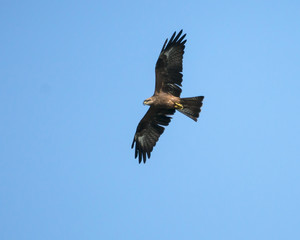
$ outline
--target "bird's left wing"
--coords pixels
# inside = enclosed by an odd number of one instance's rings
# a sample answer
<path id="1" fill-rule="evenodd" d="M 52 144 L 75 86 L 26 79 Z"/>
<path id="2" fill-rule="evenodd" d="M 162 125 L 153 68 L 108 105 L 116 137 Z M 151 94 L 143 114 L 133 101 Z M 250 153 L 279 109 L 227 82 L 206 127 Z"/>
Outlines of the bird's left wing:
<path id="1" fill-rule="evenodd" d="M 171 120 L 170 115 L 173 115 L 175 111 L 174 109 L 163 109 L 151 106 L 143 118 L 138 125 L 133 141 L 131 148 L 133 148 L 135 143 L 135 158 L 139 157 L 139 164 L 142 160 L 145 164 L 147 157 L 150 158 L 151 153 L 158 140 L 160 136 L 164 131 L 164 126 L 168 126 Z"/>
<path id="2" fill-rule="evenodd" d="M 182 63 L 186 40 L 184 40 L 186 34 L 181 36 L 182 30 L 176 35 L 175 31 L 169 41 L 167 39 L 164 44 L 158 59 L 156 63 L 155 70 L 156 75 L 155 94 L 159 94 L 160 92 L 164 92 L 179 97 L 181 93 L 181 88 L 180 88 L 182 81 Z"/>

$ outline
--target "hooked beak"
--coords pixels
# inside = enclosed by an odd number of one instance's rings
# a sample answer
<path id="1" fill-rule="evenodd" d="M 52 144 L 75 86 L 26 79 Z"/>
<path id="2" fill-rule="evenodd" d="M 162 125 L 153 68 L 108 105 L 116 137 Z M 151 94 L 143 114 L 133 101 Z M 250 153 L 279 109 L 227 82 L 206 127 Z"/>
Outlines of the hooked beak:
<path id="1" fill-rule="evenodd" d="M 145 100 L 143 103 L 143 105 L 147 105 Z"/>

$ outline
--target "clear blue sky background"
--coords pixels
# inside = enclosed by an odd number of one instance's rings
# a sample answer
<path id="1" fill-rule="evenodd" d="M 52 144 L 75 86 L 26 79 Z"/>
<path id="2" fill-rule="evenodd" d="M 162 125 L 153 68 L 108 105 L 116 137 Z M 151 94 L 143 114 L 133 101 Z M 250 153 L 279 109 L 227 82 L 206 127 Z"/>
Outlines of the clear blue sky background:
<path id="1" fill-rule="evenodd" d="M 300 239 L 300 100 L 300 1 L 176 1 L 0 1 L 0 110 L 0 240 L 109 239 L 207 239 Z M 152 95 L 154 88 L 154 66 L 164 40 L 183 28 L 188 38 L 184 60 L 183 97 L 205 95 L 205 100 L 200 118 L 197 124 L 178 112 L 155 148 L 151 158 L 146 164 L 138 164 L 130 147 L 137 124 L 148 109 L 142 105 L 143 100 Z"/>

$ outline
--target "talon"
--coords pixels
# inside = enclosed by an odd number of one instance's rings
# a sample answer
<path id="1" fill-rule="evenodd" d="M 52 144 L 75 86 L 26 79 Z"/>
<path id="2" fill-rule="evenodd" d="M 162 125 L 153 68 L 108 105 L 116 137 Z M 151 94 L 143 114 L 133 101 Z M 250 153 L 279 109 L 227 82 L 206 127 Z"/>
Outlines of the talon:
<path id="1" fill-rule="evenodd" d="M 183 109 L 183 105 L 179 103 L 175 103 L 175 109 Z"/>

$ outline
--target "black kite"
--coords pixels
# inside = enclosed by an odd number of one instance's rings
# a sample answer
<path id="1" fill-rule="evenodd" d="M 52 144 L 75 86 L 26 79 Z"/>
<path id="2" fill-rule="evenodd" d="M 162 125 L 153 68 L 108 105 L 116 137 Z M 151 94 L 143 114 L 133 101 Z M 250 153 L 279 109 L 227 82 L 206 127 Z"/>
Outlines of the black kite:
<path id="1" fill-rule="evenodd" d="M 202 96 L 187 98 L 180 98 L 182 78 L 182 62 L 186 40 L 184 40 L 186 34 L 182 35 L 182 29 L 178 34 L 174 33 L 169 41 L 166 39 L 156 64 L 155 70 L 156 78 L 155 91 L 153 96 L 144 101 L 144 105 L 150 105 L 149 109 L 138 125 L 136 131 L 131 148 L 133 148 L 135 142 L 135 158 L 139 157 L 139 164 L 142 160 L 145 164 L 147 157 L 149 158 L 154 147 L 160 136 L 164 131 L 164 126 L 168 126 L 171 120 L 170 115 L 174 114 L 176 109 L 195 121 L 197 121 L 201 108 L 204 97 Z"/>

